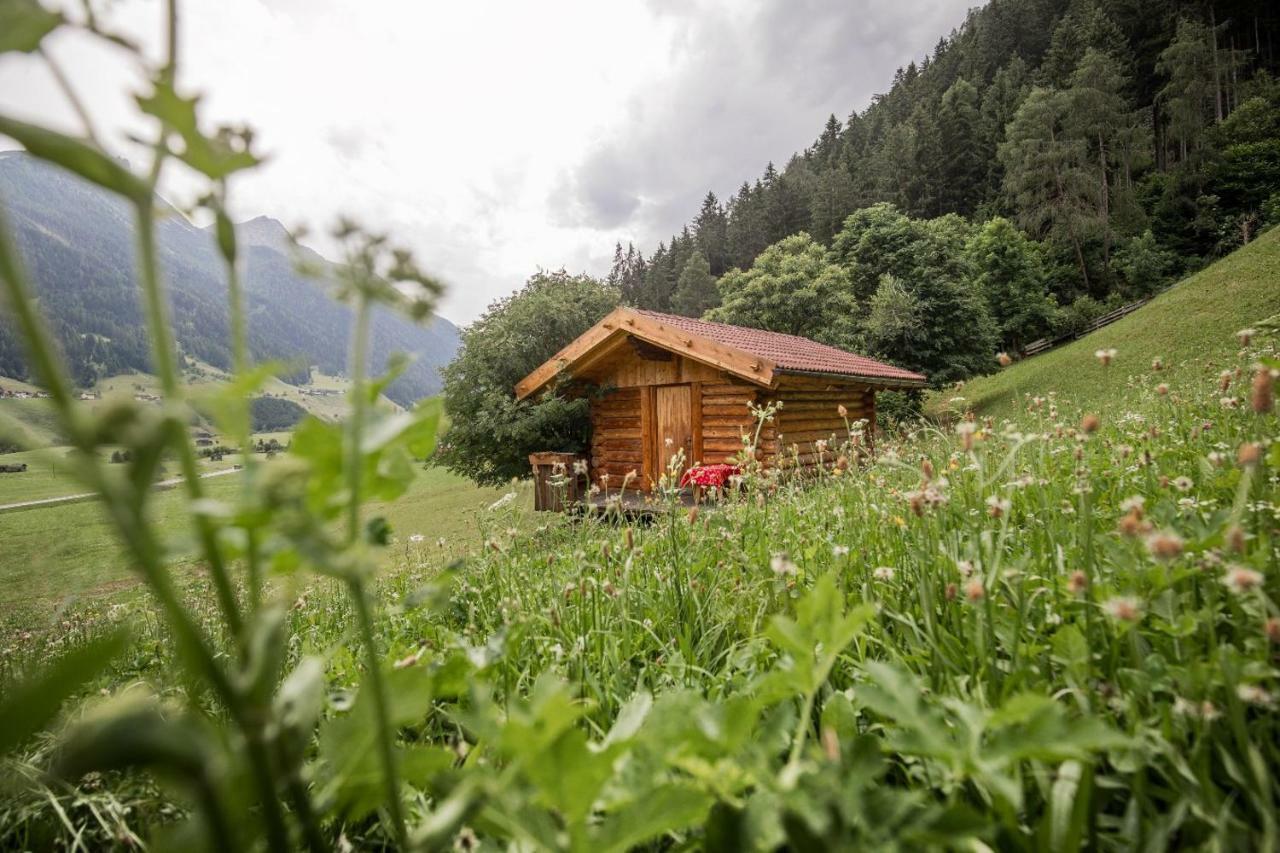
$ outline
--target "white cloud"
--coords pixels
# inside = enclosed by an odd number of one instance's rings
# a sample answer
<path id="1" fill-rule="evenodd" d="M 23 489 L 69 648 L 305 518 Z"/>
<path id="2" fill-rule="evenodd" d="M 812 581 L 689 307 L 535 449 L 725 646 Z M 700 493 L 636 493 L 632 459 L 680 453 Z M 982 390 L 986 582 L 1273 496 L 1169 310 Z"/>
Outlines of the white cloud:
<path id="1" fill-rule="evenodd" d="M 636 0 L 436 4 L 401 0 L 377 3 L 336 0 L 198 0 L 184 4 L 181 38 L 187 89 L 205 92 L 209 119 L 253 125 L 270 162 L 234 186 L 239 217 L 266 214 L 321 234 L 340 212 L 391 232 L 451 285 L 441 313 L 458 322 L 470 321 L 491 301 L 518 287 L 538 266 L 603 272 L 617 238 L 652 242 L 690 217 L 706 188 L 725 192 L 811 141 L 827 115 L 864 107 L 871 93 L 886 88 L 894 68 L 923 53 L 962 18 L 964 2 L 862 2 L 646 3 Z M 129 93 L 142 85 L 117 51 L 63 34 L 49 45 L 118 151 L 128 154 Z M 0 110 L 74 127 L 49 74 L 30 56 L 0 58 Z M 155 50 L 159 43 L 160 4 L 152 0 L 117 3 L 112 20 Z M 176 181 L 165 190 L 181 199 L 185 187 Z"/>

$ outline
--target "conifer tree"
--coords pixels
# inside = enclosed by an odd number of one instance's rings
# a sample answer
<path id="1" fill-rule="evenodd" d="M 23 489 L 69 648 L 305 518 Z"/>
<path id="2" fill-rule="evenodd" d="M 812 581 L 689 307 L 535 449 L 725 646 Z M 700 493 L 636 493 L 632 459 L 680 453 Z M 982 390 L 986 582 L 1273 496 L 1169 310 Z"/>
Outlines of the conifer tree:
<path id="1" fill-rule="evenodd" d="M 671 308 L 675 313 L 685 316 L 697 318 L 702 316 L 706 311 L 719 305 L 720 301 L 716 278 L 711 272 L 709 261 L 701 251 L 695 250 L 688 258 L 680 274 L 671 302 Z"/>

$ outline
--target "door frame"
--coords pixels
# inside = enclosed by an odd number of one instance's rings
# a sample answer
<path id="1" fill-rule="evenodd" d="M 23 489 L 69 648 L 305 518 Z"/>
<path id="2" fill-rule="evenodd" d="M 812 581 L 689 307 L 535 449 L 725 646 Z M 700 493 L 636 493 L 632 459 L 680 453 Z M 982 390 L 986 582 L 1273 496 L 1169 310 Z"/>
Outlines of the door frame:
<path id="1" fill-rule="evenodd" d="M 692 436 L 691 458 L 687 461 L 690 466 L 700 462 L 703 454 L 702 405 L 702 382 L 673 382 L 644 386 L 641 393 L 642 475 L 644 490 L 651 491 L 665 467 L 661 462 L 663 454 L 659 445 L 657 401 L 657 388 L 679 386 L 690 388 L 690 424 Z"/>

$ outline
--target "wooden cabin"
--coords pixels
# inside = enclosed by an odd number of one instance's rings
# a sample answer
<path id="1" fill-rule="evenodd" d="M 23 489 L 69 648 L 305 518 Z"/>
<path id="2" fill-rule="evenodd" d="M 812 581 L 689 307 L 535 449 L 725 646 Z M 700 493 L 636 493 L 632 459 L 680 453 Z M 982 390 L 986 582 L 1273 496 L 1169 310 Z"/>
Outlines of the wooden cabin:
<path id="1" fill-rule="evenodd" d="M 649 492 L 679 447 L 684 449 L 686 465 L 727 463 L 743 452 L 743 435 L 754 437 L 757 422 L 747 405 L 763 406 L 780 401 L 784 405 L 772 422 L 762 425 L 756 455 L 765 466 L 776 465 L 795 446 L 798 464 L 821 464 L 816 443 L 846 436 L 846 424 L 865 418 L 869 437 L 875 428 L 877 390 L 923 387 L 925 376 L 796 336 L 628 308 L 618 308 L 515 385 L 517 399 L 524 399 L 550 386 L 556 380 L 570 380 L 570 389 L 592 390 L 589 474 L 595 484 L 607 473 L 610 488 L 618 489 L 629 472 L 637 472 L 629 487 Z"/>

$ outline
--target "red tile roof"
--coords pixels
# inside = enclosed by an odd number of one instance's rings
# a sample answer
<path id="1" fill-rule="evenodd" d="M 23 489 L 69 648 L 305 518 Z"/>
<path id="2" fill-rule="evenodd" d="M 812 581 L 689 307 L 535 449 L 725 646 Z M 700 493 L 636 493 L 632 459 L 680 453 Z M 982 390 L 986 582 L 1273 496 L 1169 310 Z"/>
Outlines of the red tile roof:
<path id="1" fill-rule="evenodd" d="M 925 376 L 801 337 L 793 335 L 695 319 L 634 308 L 637 313 L 667 325 L 741 350 L 772 362 L 782 371 L 854 377 L 894 384 L 917 385 L 928 381 Z"/>

